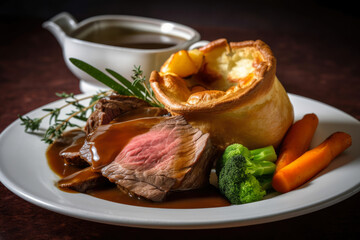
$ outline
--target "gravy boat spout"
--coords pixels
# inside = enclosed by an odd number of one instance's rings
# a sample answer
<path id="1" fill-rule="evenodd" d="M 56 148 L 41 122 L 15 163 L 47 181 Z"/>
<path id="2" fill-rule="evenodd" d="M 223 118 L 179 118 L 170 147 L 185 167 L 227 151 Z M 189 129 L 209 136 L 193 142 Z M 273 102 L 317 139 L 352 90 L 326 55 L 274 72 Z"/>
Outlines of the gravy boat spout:
<path id="1" fill-rule="evenodd" d="M 71 35 L 69 34 L 77 28 L 77 22 L 74 17 L 70 14 L 66 12 L 62 12 L 42 24 L 43 28 L 44 28 L 50 31 L 55 37 L 61 46 L 62 48 L 64 45 L 65 37 Z"/>

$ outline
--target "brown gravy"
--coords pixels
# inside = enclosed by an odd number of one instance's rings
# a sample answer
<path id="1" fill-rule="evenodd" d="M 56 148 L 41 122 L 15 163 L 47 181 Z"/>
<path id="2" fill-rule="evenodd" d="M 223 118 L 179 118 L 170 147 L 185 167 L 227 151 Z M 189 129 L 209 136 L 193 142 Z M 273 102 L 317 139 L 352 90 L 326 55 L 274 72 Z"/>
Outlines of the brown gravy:
<path id="1" fill-rule="evenodd" d="M 146 207 L 165 208 L 185 209 L 190 208 L 200 208 L 221 207 L 230 205 L 228 201 L 222 197 L 218 191 L 214 186 L 210 185 L 209 187 L 202 189 L 180 192 L 170 194 L 165 202 L 157 203 L 133 197 L 118 190 L 116 186 L 110 186 L 89 191 L 86 193 L 94 197 L 106 200 L 123 204 Z M 54 172 L 62 178 L 81 170 L 80 168 L 65 164 L 63 159 L 58 155 L 62 150 L 70 145 L 71 139 L 81 139 L 78 137 L 84 133 L 80 130 L 72 130 L 65 134 L 62 140 L 56 142 L 49 146 L 46 153 L 49 166 Z M 69 192 L 75 192 L 75 191 L 64 189 L 60 189 Z M 80 148 L 81 144 L 76 145 Z"/>
<path id="2" fill-rule="evenodd" d="M 172 35 L 155 32 L 141 30 L 118 25 L 114 21 L 110 21 L 94 22 L 86 25 L 78 29 L 70 35 L 75 38 L 91 42 L 114 46 L 130 48 L 141 49 L 160 49 L 172 47 L 179 44 L 183 43 L 187 40 L 182 38 Z"/>
<path id="3" fill-rule="evenodd" d="M 129 140 L 138 135 L 145 133 L 149 131 L 151 127 L 163 120 L 163 117 L 155 117 L 153 118 L 145 118 L 137 119 L 130 121 L 116 123 L 104 125 L 99 126 L 95 132 L 91 133 L 88 137 L 89 138 L 87 142 L 91 151 L 88 151 L 93 155 L 87 160 L 92 163 L 91 165 L 94 170 L 100 169 L 105 166 L 111 163 L 122 149 L 127 145 Z"/>

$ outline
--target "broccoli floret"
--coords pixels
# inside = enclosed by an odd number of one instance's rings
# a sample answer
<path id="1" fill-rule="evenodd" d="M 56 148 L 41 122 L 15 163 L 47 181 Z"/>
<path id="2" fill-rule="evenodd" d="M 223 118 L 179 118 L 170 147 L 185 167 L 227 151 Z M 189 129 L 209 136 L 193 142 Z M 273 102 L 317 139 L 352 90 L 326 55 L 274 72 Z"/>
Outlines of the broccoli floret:
<path id="1" fill-rule="evenodd" d="M 257 180 L 255 176 L 251 175 L 249 175 L 242 183 L 241 181 L 239 197 L 241 203 L 248 203 L 256 201 L 262 200 L 263 198 L 266 194 L 266 192 L 262 187 L 259 181 Z"/>
<path id="2" fill-rule="evenodd" d="M 221 159 L 218 160 L 216 164 L 216 172 L 219 177 L 219 175 L 220 171 L 223 167 L 228 159 L 229 159 L 233 156 L 237 155 L 241 155 L 245 157 L 250 159 L 251 155 L 250 151 L 247 148 L 240 144 L 232 144 L 226 148 L 221 158 Z"/>
<path id="3" fill-rule="evenodd" d="M 272 170 L 273 164 L 267 163 L 265 162 L 273 162 L 277 159 L 277 155 L 272 145 L 262 148 L 251 150 L 241 144 L 232 144 L 226 148 L 221 158 L 217 161 L 216 168 L 216 172 L 219 177 L 219 175 L 220 171 L 223 167 L 228 159 L 229 159 L 233 156 L 237 155 L 241 155 L 245 157 L 247 160 L 251 160 L 254 162 L 263 162 L 261 165 L 265 168 L 262 170 L 266 171 L 266 168 L 270 167 L 271 168 L 268 170 Z M 257 171 L 261 171 L 257 166 Z M 267 173 L 261 173 L 263 174 L 258 174 L 260 175 L 265 174 Z M 268 164 L 268 167 L 265 166 Z"/>
<path id="4" fill-rule="evenodd" d="M 235 155 L 229 159 L 221 170 L 219 174 L 218 183 L 220 191 L 231 203 L 236 204 L 240 204 L 241 202 L 239 196 L 241 184 L 247 177 L 246 169 L 245 165 L 246 159 L 241 155 Z"/>
<path id="5" fill-rule="evenodd" d="M 239 204 L 252 202 L 260 200 L 266 195 L 266 189 L 271 187 L 272 174 L 275 172 L 276 165 L 272 162 L 276 160 L 276 154 L 274 148 L 271 146 L 259 149 L 249 151 L 247 148 L 240 144 L 233 144 L 226 149 L 221 159 L 218 161 L 216 170 L 217 170 L 220 192 L 233 204 Z"/>
<path id="6" fill-rule="evenodd" d="M 269 146 L 252 150 L 250 150 L 251 157 L 253 161 L 267 161 L 274 162 L 277 160 L 277 156 L 275 150 L 272 145 Z"/>

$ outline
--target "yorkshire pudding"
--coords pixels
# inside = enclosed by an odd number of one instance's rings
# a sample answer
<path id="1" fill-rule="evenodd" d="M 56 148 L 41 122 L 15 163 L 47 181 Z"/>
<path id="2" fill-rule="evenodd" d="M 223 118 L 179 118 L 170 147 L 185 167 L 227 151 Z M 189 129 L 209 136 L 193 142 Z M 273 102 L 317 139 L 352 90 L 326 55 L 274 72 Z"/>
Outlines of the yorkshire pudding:
<path id="1" fill-rule="evenodd" d="M 214 144 L 223 149 L 231 143 L 240 143 L 250 148 L 256 148 L 269 145 L 278 146 L 286 132 L 292 123 L 294 117 L 292 105 L 285 90 L 275 75 L 276 71 L 276 60 L 269 46 L 260 40 L 228 43 L 226 39 L 218 39 L 201 48 L 187 51 L 182 50 L 172 55 L 164 64 L 159 72 L 153 71 L 150 78 L 150 83 L 156 97 L 172 115 L 183 115 L 190 124 L 204 132 L 209 132 Z"/>

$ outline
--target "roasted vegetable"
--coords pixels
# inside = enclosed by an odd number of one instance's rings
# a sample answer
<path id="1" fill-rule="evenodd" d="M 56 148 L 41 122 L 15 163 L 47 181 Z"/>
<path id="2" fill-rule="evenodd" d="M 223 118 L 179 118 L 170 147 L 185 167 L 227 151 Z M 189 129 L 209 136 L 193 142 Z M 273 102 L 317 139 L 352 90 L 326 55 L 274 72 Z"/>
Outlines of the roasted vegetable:
<path id="1" fill-rule="evenodd" d="M 352 139 L 350 135 L 344 132 L 335 132 L 322 142 L 321 144 L 314 148 L 305 152 L 305 153 L 289 164 L 282 168 L 274 174 L 274 178 L 272 184 L 273 188 L 277 191 L 281 193 L 285 193 L 290 191 L 303 184 L 313 177 L 322 170 L 330 164 L 332 160 L 352 145 Z"/>
<path id="2" fill-rule="evenodd" d="M 276 172 L 289 164 L 299 157 L 308 150 L 318 125 L 319 120 L 316 114 L 311 113 L 310 114 L 306 114 L 303 118 L 297 121 L 290 127 L 281 144 L 278 158 L 276 162 L 277 167 L 276 168 Z"/>

